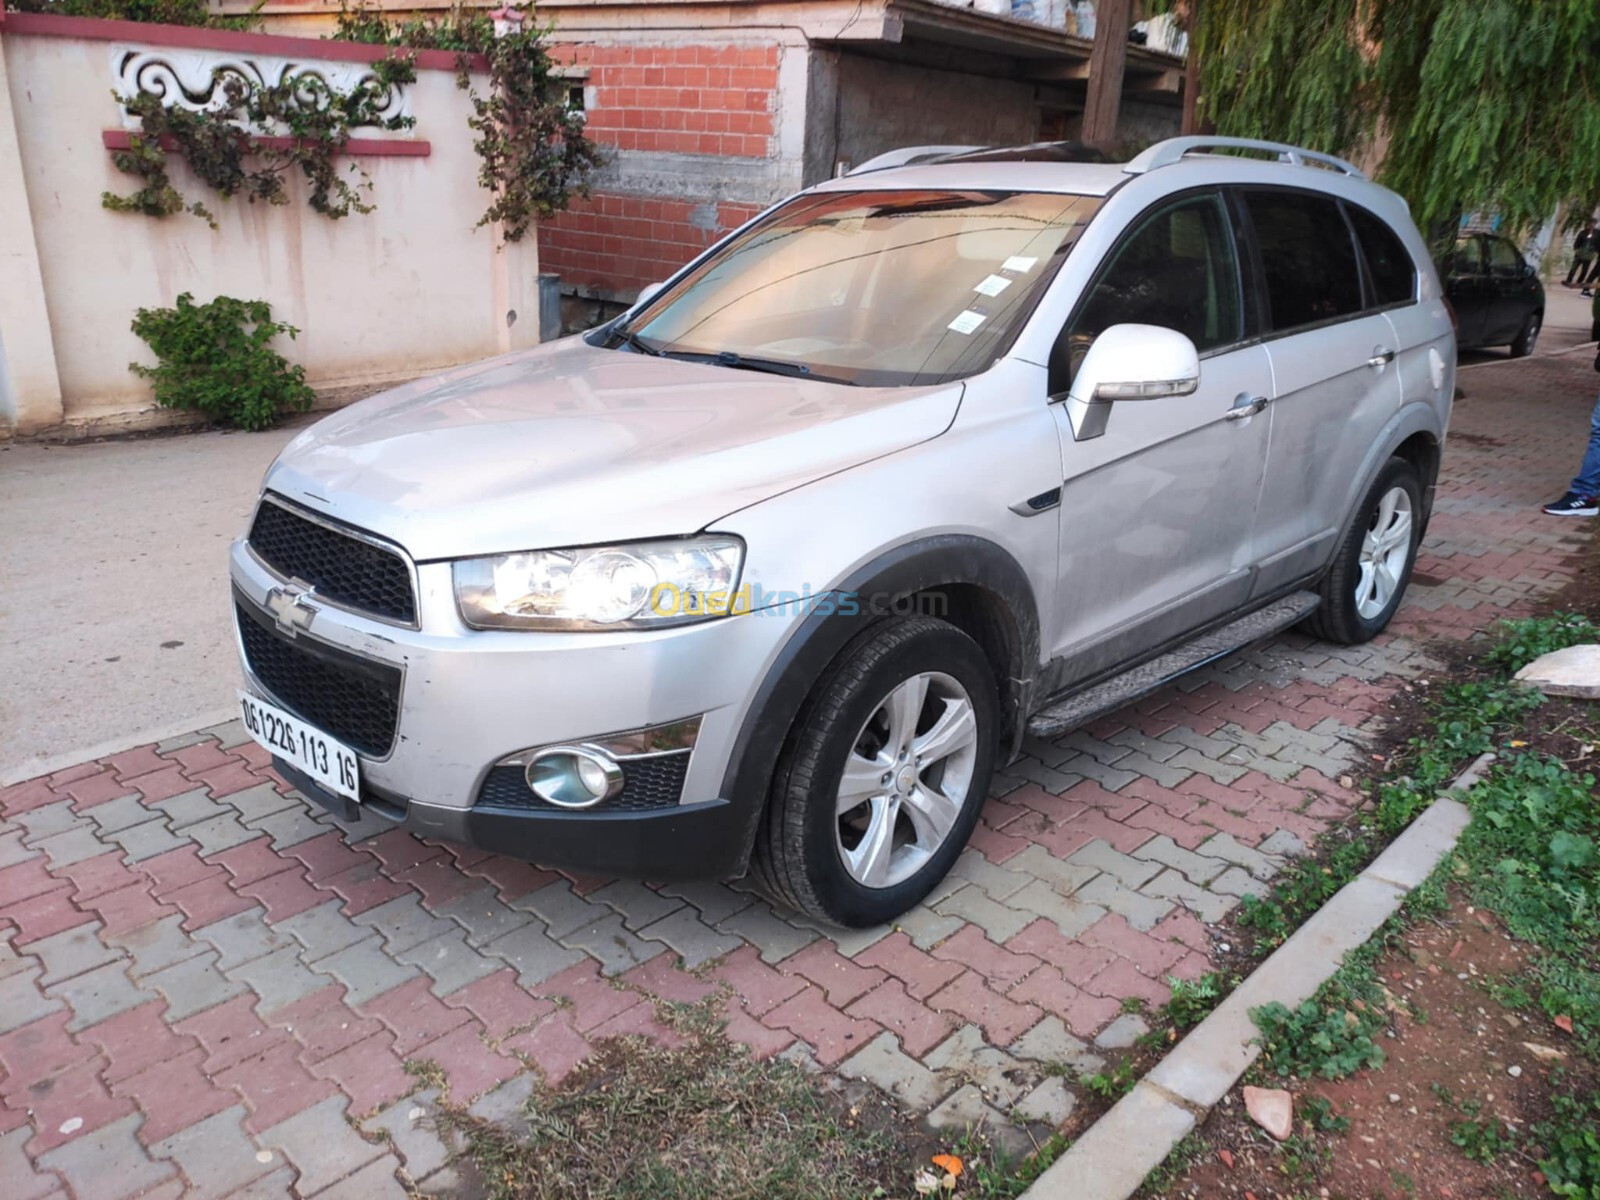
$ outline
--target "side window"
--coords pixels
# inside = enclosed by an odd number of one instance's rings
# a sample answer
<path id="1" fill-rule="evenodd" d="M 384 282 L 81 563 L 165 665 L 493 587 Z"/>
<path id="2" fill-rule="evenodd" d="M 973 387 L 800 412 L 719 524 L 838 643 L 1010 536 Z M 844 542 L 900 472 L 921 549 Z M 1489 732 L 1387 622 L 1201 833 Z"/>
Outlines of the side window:
<path id="1" fill-rule="evenodd" d="M 1490 274 L 1503 278 L 1512 278 L 1521 274 L 1523 269 L 1523 260 L 1511 243 L 1500 237 L 1491 237 L 1486 239 Z"/>
<path id="2" fill-rule="evenodd" d="M 1336 201 L 1328 197 L 1297 192 L 1246 191 L 1245 198 L 1258 242 L 1273 331 L 1280 332 L 1356 314 L 1363 308 L 1356 252 L 1348 227 Z"/>
<path id="3" fill-rule="evenodd" d="M 1441 267 L 1441 274 L 1451 278 L 1466 278 L 1484 274 L 1481 243 L 1480 239 L 1475 236 L 1458 237 L 1451 248 L 1447 253 Z"/>
<path id="4" fill-rule="evenodd" d="M 1362 248 L 1373 284 L 1376 303 L 1381 306 L 1405 303 L 1414 299 L 1416 294 L 1416 269 L 1411 257 L 1398 237 L 1382 220 L 1362 209 L 1347 204 L 1346 210 Z"/>
<path id="5" fill-rule="evenodd" d="M 1144 217 L 1102 266 L 1082 304 L 1057 345 L 1057 358 L 1065 354 L 1069 361 L 1053 364 L 1052 376 L 1068 383 L 1095 337 L 1113 325 L 1133 323 L 1161 326 L 1186 334 L 1201 352 L 1242 340 L 1241 304 L 1236 259 L 1227 213 L 1218 194 L 1190 196 Z"/>

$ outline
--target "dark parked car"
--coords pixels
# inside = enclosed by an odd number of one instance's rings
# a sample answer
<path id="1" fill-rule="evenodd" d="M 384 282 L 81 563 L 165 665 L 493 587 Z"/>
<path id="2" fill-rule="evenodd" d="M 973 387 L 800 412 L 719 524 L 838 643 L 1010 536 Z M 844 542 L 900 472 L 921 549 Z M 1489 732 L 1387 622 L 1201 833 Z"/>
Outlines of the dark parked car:
<path id="1" fill-rule="evenodd" d="M 1439 266 L 1447 297 L 1458 315 L 1458 349 L 1509 345 L 1512 357 L 1524 357 L 1533 351 L 1543 320 L 1546 295 L 1534 269 L 1509 240 L 1489 233 L 1459 236 Z"/>

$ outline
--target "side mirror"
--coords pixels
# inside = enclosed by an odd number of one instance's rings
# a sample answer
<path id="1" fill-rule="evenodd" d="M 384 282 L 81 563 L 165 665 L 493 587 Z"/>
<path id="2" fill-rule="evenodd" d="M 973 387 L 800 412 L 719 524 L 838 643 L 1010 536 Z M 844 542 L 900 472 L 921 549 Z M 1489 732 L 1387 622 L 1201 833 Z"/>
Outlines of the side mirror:
<path id="1" fill-rule="evenodd" d="M 1113 406 L 1117 401 L 1138 401 L 1193 394 L 1200 382 L 1198 350 L 1189 338 L 1174 330 L 1152 325 L 1124 324 L 1110 327 L 1097 336 L 1085 356 L 1064 399 L 1075 440 L 1086 440 L 1103 435 Z"/>
<path id="2" fill-rule="evenodd" d="M 658 281 L 644 285 L 640 290 L 634 303 L 634 308 L 644 305 L 665 287 L 665 281 Z"/>

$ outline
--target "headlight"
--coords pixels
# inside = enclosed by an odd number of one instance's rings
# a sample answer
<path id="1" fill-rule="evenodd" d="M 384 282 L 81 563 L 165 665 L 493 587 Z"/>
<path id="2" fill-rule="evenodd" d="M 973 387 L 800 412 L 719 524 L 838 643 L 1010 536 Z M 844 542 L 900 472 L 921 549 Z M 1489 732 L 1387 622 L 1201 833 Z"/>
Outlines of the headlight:
<path id="1" fill-rule="evenodd" d="M 454 585 L 460 614 L 470 627 L 484 629 L 608 630 L 662 627 L 707 619 L 740 610 L 736 595 L 742 562 L 743 542 L 725 535 L 578 549 L 533 551 L 457 561 L 453 565 Z"/>

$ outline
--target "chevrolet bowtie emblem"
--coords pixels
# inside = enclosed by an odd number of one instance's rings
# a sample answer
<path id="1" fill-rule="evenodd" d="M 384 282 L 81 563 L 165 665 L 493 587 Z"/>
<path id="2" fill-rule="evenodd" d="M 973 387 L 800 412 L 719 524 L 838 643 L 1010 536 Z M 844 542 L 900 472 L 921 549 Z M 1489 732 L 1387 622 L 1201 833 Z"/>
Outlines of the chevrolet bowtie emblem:
<path id="1" fill-rule="evenodd" d="M 319 609 L 307 602 L 307 592 L 294 588 L 273 588 L 266 596 L 265 607 L 273 616 L 279 629 L 290 636 L 308 631 Z"/>

